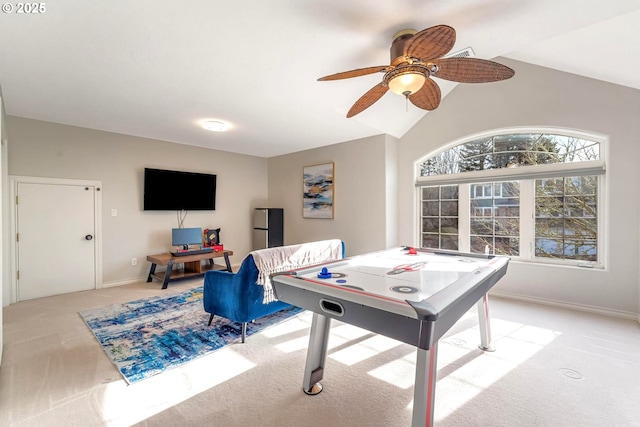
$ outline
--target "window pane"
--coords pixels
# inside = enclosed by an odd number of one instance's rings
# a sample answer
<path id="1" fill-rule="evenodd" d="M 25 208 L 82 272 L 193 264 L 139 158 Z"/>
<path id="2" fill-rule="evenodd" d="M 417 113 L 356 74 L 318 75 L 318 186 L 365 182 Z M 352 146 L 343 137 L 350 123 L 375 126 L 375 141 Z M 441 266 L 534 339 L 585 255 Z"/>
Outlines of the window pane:
<path id="1" fill-rule="evenodd" d="M 520 239 L 513 237 L 495 237 L 495 254 L 502 255 L 517 256 L 519 253 L 519 243 Z"/>
<path id="2" fill-rule="evenodd" d="M 501 183 L 502 189 L 502 197 L 514 197 L 518 198 L 520 193 L 519 187 L 519 183 L 515 181 L 511 181 L 513 182 L 505 182 Z"/>
<path id="3" fill-rule="evenodd" d="M 441 215 L 444 216 L 457 216 L 458 214 L 458 202 L 456 201 L 442 201 L 441 204 Z"/>
<path id="4" fill-rule="evenodd" d="M 431 234 L 425 233 L 423 234 L 422 243 L 422 247 L 431 248 L 439 248 L 439 235 L 437 234 Z"/>
<path id="5" fill-rule="evenodd" d="M 502 193 L 503 193 L 502 188 L 503 187 L 502 183 L 494 183 L 493 186 L 493 193 L 494 198 L 500 198 L 504 197 Z"/>
<path id="6" fill-rule="evenodd" d="M 580 197 L 570 196 L 566 198 L 565 211 L 565 215 L 575 217 L 596 217 L 596 198 L 592 196 L 584 196 Z"/>
<path id="7" fill-rule="evenodd" d="M 564 229 L 564 223 L 563 219 L 538 218 L 535 223 L 536 231 L 536 237 L 543 237 L 562 238 Z"/>
<path id="8" fill-rule="evenodd" d="M 583 176 L 549 180 L 536 180 L 536 189 L 535 208 L 536 212 L 535 227 L 536 245 L 535 256 L 564 259 L 597 261 L 598 222 L 597 217 L 597 176 Z M 547 194 L 553 194 L 555 197 L 548 197 Z"/>
<path id="9" fill-rule="evenodd" d="M 441 189 L 441 198 L 444 199 L 450 199 L 457 200 L 458 198 L 458 187 L 457 185 L 454 185 L 450 186 L 442 186 Z"/>
<path id="10" fill-rule="evenodd" d="M 497 253 L 513 255 L 519 255 L 520 211 L 519 186 L 518 181 L 476 184 L 471 186 L 475 191 L 471 192 L 470 209 L 470 247 L 472 252 L 484 253 L 486 249 L 491 253 Z"/>
<path id="11" fill-rule="evenodd" d="M 472 185 L 472 190 L 471 192 L 475 198 L 482 198 L 483 196 L 483 188 L 480 186 L 476 185 Z"/>
<path id="12" fill-rule="evenodd" d="M 441 228 L 440 232 L 444 234 L 458 234 L 458 218 L 442 218 L 441 221 Z"/>
<path id="13" fill-rule="evenodd" d="M 458 185 L 448 185 L 446 186 L 435 186 L 423 187 L 421 192 L 422 198 L 422 219 L 421 223 L 422 243 L 423 247 L 450 249 L 458 249 Z"/>
<path id="14" fill-rule="evenodd" d="M 486 250 L 489 253 L 493 253 L 493 238 L 489 236 L 490 237 L 484 236 L 470 236 L 470 249 L 472 253 L 485 253 Z"/>
<path id="15" fill-rule="evenodd" d="M 560 195 L 564 194 L 564 189 L 563 178 L 553 178 L 551 179 L 544 179 L 536 180 L 535 188 L 536 192 L 536 196 L 553 195 Z"/>
<path id="16" fill-rule="evenodd" d="M 537 197 L 536 200 L 536 211 L 535 213 L 536 217 L 545 218 L 561 217 L 563 215 L 564 203 L 564 197 Z"/>
<path id="17" fill-rule="evenodd" d="M 519 198 L 503 198 L 501 199 L 496 199 L 494 203 L 495 205 L 495 217 L 519 217 Z"/>
<path id="18" fill-rule="evenodd" d="M 597 261 L 597 246 L 595 240 L 576 240 L 568 239 L 565 243 L 564 250 L 564 254 L 566 258 L 589 261 Z"/>
<path id="19" fill-rule="evenodd" d="M 494 208 L 490 207 L 486 207 L 482 206 L 475 205 L 477 206 L 472 206 L 471 215 L 471 217 L 484 217 L 491 218 L 493 214 L 492 212 Z"/>
<path id="20" fill-rule="evenodd" d="M 516 133 L 481 138 L 461 144 L 446 150 L 420 163 L 418 167 L 420 176 L 430 176 L 462 173 L 470 171 L 490 170 L 511 167 L 524 167 L 543 164 L 567 163 L 594 160 L 599 159 L 600 143 L 570 136 L 538 133 Z M 471 194 L 475 196 L 475 189 Z"/>
<path id="21" fill-rule="evenodd" d="M 422 199 L 425 200 L 438 200 L 439 198 L 439 187 L 423 187 L 422 190 Z"/>
<path id="22" fill-rule="evenodd" d="M 441 238 L 441 249 L 459 250 L 458 249 L 458 236 L 456 235 L 442 235 Z"/>
<path id="23" fill-rule="evenodd" d="M 470 230 L 472 235 L 493 235 L 493 219 L 470 219 Z"/>
<path id="24" fill-rule="evenodd" d="M 576 177 L 566 178 L 566 184 L 565 193 L 571 195 L 591 195 L 596 194 L 597 177 L 593 176 L 582 176 Z"/>
<path id="25" fill-rule="evenodd" d="M 573 218 L 571 219 L 565 219 L 565 225 L 564 232 L 565 236 L 569 236 L 574 237 L 578 236 L 587 238 L 596 239 L 597 233 L 597 222 L 595 219 L 579 218 L 581 219 Z"/>
<path id="26" fill-rule="evenodd" d="M 518 236 L 519 232 L 519 218 L 495 218 L 495 234 L 503 236 Z"/>
<path id="27" fill-rule="evenodd" d="M 561 240 L 548 239 L 544 238 L 536 238 L 536 242 L 535 255 L 539 257 L 561 257 L 562 253 L 563 245 Z"/>
<path id="28" fill-rule="evenodd" d="M 439 201 L 426 201 L 428 202 L 423 202 L 423 208 L 422 215 L 425 216 L 435 216 L 435 217 L 439 216 L 440 212 L 440 205 Z"/>
<path id="29" fill-rule="evenodd" d="M 483 208 L 489 208 L 489 212 L 491 215 L 491 204 L 490 200 L 472 198 L 470 202 L 471 210 L 471 215 L 474 216 L 486 216 L 482 213 L 483 214 L 474 215 L 474 211 L 480 212 L 479 213 L 483 212 Z"/>
<path id="30" fill-rule="evenodd" d="M 439 219 L 437 218 L 423 218 L 422 223 L 422 231 L 425 232 L 433 232 L 437 233 L 439 230 Z"/>

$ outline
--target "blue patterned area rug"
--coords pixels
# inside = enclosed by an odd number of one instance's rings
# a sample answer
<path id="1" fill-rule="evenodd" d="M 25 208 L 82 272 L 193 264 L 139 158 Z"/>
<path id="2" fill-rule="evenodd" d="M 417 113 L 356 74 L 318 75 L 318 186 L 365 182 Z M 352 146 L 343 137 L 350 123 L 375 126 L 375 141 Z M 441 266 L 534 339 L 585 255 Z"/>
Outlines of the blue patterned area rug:
<path id="1" fill-rule="evenodd" d="M 126 381 L 131 384 L 181 365 L 219 349 L 231 343 L 240 342 L 241 324 L 216 316 L 211 326 L 207 326 L 209 314 L 204 311 L 202 299 L 203 287 L 198 287 L 179 294 L 165 295 L 84 311 L 79 313 L 102 346 L 108 356 L 120 371 Z M 302 309 L 293 307 L 259 319 L 247 325 L 247 337 L 301 313 Z"/>

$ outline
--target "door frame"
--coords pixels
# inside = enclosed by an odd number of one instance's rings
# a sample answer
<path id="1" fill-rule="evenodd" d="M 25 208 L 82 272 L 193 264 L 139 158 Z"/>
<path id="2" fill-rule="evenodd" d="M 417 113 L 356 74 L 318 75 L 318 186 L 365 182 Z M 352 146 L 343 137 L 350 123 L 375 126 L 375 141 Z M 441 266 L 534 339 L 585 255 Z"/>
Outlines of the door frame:
<path id="1" fill-rule="evenodd" d="M 21 183 L 27 183 L 53 185 L 65 185 L 90 186 L 95 187 L 94 208 L 94 243 L 95 247 L 94 258 L 94 276 L 95 289 L 103 288 L 102 273 L 102 213 L 101 209 L 102 203 L 102 181 L 69 179 L 42 177 L 19 176 L 9 175 L 10 199 L 10 243 L 9 247 L 10 251 L 9 273 L 11 292 L 11 303 L 16 303 L 18 294 L 18 282 L 17 278 L 18 262 L 17 253 L 18 251 L 16 238 L 17 230 L 16 224 L 17 220 L 17 208 L 16 201 L 18 186 Z"/>

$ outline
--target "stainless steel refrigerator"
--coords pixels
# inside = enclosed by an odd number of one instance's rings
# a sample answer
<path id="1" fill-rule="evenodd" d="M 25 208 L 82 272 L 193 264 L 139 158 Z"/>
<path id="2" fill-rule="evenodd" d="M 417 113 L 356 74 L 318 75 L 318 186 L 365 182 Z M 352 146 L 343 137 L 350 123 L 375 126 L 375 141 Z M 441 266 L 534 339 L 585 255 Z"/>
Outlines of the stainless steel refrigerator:
<path id="1" fill-rule="evenodd" d="M 284 242 L 283 236 L 284 232 L 283 213 L 283 209 L 279 208 L 255 208 L 253 216 L 253 250 L 263 249 L 272 247 L 283 246 Z"/>

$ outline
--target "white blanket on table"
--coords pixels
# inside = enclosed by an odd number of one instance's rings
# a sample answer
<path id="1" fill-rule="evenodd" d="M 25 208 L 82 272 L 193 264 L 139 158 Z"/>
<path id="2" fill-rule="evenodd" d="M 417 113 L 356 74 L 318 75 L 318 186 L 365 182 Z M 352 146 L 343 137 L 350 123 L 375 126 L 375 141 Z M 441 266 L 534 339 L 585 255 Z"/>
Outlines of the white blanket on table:
<path id="1" fill-rule="evenodd" d="M 264 286 L 264 294 L 263 303 L 266 304 L 276 300 L 272 285 L 269 276 L 274 273 L 292 270 L 319 264 L 330 261 L 337 260 L 342 258 L 342 242 L 338 239 L 334 239 L 287 246 L 263 249 L 250 252 L 253 258 L 259 273 L 257 284 Z"/>

